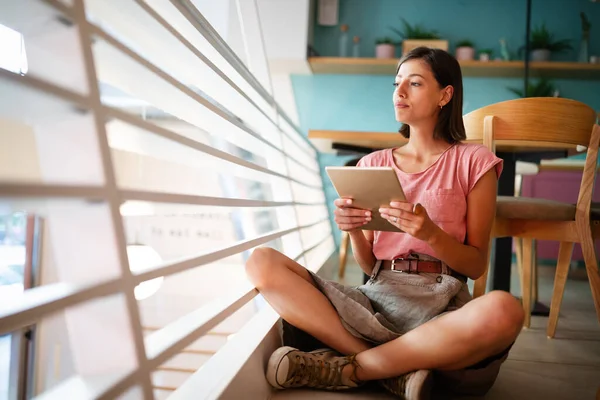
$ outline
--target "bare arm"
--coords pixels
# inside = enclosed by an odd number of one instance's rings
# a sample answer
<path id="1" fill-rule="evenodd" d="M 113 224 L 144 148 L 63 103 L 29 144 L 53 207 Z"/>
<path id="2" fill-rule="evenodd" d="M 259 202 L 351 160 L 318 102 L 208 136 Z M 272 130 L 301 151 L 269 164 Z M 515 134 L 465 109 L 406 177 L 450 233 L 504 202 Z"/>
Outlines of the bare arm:
<path id="1" fill-rule="evenodd" d="M 373 235 L 372 231 L 364 231 L 360 228 L 371 219 L 371 211 L 360 209 L 352 207 L 352 200 L 346 199 L 337 199 L 334 203 L 336 207 L 335 213 L 335 221 L 340 229 L 349 233 L 352 244 L 353 253 L 362 270 L 366 273 L 370 275 L 375 263 L 375 258 L 372 251 Z"/>
<path id="2" fill-rule="evenodd" d="M 367 275 L 371 275 L 376 260 L 372 250 L 373 242 L 373 231 L 365 231 L 357 230 L 349 232 L 352 244 L 353 253 L 360 267 Z"/>

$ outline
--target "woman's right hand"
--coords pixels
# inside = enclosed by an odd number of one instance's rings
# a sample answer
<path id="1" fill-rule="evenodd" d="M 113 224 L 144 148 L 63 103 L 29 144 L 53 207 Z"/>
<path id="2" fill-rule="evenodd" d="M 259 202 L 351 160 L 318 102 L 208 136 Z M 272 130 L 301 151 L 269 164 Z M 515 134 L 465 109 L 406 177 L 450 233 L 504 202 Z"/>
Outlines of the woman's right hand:
<path id="1" fill-rule="evenodd" d="M 351 199 L 338 199 L 333 202 L 336 207 L 334 212 L 335 216 L 334 219 L 339 229 L 348 232 L 359 229 L 370 221 L 371 221 L 371 211 L 352 207 L 353 203 Z"/>

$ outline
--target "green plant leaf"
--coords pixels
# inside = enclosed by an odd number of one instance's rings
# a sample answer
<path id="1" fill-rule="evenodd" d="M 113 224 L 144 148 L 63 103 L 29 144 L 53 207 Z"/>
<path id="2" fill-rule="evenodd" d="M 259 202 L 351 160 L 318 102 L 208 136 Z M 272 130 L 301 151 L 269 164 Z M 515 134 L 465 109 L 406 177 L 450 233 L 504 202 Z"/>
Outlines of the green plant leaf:
<path id="1" fill-rule="evenodd" d="M 456 47 L 474 47 L 474 45 L 472 41 L 468 40 L 465 39 L 458 42 L 457 43 Z"/>
<path id="2" fill-rule="evenodd" d="M 541 78 L 536 82 L 532 82 L 528 83 L 527 92 L 524 97 L 522 89 L 511 88 L 507 88 L 507 89 L 521 98 L 526 97 L 553 97 L 556 88 L 551 81 L 546 78 Z"/>
<path id="3" fill-rule="evenodd" d="M 530 35 L 530 47 L 532 50 L 541 49 L 546 49 L 552 52 L 557 53 L 572 49 L 569 39 L 565 39 L 554 41 L 553 35 L 549 31 L 544 23 L 540 24 L 540 25 L 533 28 Z"/>
<path id="4" fill-rule="evenodd" d="M 555 52 L 557 53 L 572 49 L 570 42 L 572 42 L 568 39 L 564 39 L 562 40 L 550 43 L 548 48 L 551 52 Z"/>
<path id="5" fill-rule="evenodd" d="M 582 30 L 585 37 L 585 35 L 589 36 L 589 33 L 591 28 L 591 24 L 589 20 L 584 12 L 580 12 L 580 14 L 582 25 Z"/>
<path id="6" fill-rule="evenodd" d="M 514 93 L 519 97 L 524 97 L 523 95 L 523 91 L 515 88 L 506 88 L 513 93 Z"/>
<path id="7" fill-rule="evenodd" d="M 402 20 L 404 26 L 404 30 L 403 37 L 406 38 L 411 38 L 411 37 L 414 33 L 414 29 L 403 17 Z"/>
<path id="8" fill-rule="evenodd" d="M 398 35 L 401 39 L 402 41 L 404 38 L 404 32 L 398 29 L 393 27 L 389 27 L 390 31 L 391 30 Z"/>
<path id="9" fill-rule="evenodd" d="M 395 42 L 389 37 L 385 37 L 381 38 L 377 38 L 376 40 L 376 43 L 377 45 L 382 44 L 388 44 L 395 45 Z"/>
<path id="10" fill-rule="evenodd" d="M 407 22 L 404 18 L 401 18 L 404 30 L 402 30 L 392 27 L 390 27 L 391 30 L 398 35 L 399 35 L 402 40 L 411 39 L 439 39 L 440 37 L 436 31 L 426 29 L 420 25 L 417 24 L 413 26 Z"/>

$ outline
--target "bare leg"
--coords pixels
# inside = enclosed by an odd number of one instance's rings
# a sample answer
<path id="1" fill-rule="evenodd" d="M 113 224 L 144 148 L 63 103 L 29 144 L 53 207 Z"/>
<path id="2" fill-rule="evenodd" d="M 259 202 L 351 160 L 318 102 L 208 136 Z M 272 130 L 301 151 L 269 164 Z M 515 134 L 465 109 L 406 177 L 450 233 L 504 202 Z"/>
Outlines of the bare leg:
<path id="1" fill-rule="evenodd" d="M 524 316 L 519 303 L 508 292 L 496 291 L 473 300 L 460 309 L 428 322 L 409 332 L 397 339 L 358 354 L 356 359 L 360 366 L 357 372 L 357 378 L 363 380 L 381 379 L 401 375 L 405 373 L 422 369 L 433 369 L 452 370 L 464 368 L 503 351 L 515 340 L 521 330 Z M 346 368 L 345 373 L 350 374 L 352 369 Z"/>
<path id="2" fill-rule="evenodd" d="M 346 354 L 355 354 L 372 347 L 367 342 L 355 337 L 344 328 L 338 315 L 331 303 L 316 287 L 308 271 L 299 264 L 273 249 L 267 248 L 259 248 L 254 251 L 246 265 L 246 271 L 250 280 L 257 288 L 271 306 L 287 321 L 293 325 L 307 332 L 322 342 L 341 353 Z"/>
<path id="3" fill-rule="evenodd" d="M 373 348 L 368 343 L 353 336 L 343 327 L 337 313 L 329 301 L 315 286 L 307 270 L 282 254 L 272 249 L 262 248 L 254 251 L 247 264 L 246 269 L 250 279 L 273 308 L 287 321 L 343 354 L 358 354 L 356 359 L 360 367 L 356 372 L 359 380 L 370 380 L 387 378 L 422 369 L 460 369 L 474 364 L 507 348 L 520 333 L 524 316 L 520 304 L 507 292 L 496 291 L 473 300 L 460 309 L 424 324 L 395 340 Z M 344 368 L 345 376 L 350 376 L 354 368 L 351 364 Z"/>

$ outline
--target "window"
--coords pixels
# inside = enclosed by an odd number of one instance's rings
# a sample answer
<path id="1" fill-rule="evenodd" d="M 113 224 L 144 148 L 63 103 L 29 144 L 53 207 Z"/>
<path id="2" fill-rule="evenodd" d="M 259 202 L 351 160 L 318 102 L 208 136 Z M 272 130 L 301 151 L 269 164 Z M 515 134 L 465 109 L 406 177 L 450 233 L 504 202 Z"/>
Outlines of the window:
<path id="1" fill-rule="evenodd" d="M 0 68 L 8 70 L 15 73 L 26 74 L 28 69 L 24 40 L 21 34 L 3 25 L 0 25 Z"/>
<path id="2" fill-rule="evenodd" d="M 203 363 L 211 363 L 213 353 L 226 350 L 231 342 L 257 337 L 237 333 L 258 321 L 277 322 L 245 277 L 244 264 L 254 247 L 269 245 L 316 270 L 334 250 L 316 153 L 262 85 L 265 70 L 259 81 L 246 65 L 267 65 L 238 59 L 228 43 L 215 32 L 191 1 L 165 2 L 108 2 L 101 0 L 75 0 L 73 5 L 35 0 L 13 10 L 21 21 L 36 20 L 23 29 L 31 68 L 14 60 L 24 56 L 23 39 L 9 32 L 12 45 L 20 52 L 1 64 L 17 74 L 0 73 L 0 94 L 7 105 L 0 113 L 0 150 L 20 139 L 16 160 L 9 169 L 0 156 L 0 199 L 44 220 L 40 286 L 13 298 L 0 319 L 0 334 L 10 333 L 36 320 L 36 393 L 52 396 L 67 392 L 73 397 L 116 397 L 135 387 L 159 397 L 172 392 Z M 86 20 L 79 20 L 74 7 L 85 7 Z M 7 14 L 0 5 L 0 24 Z M 82 393 L 82 380 L 92 392 Z M 240 348 L 249 349 L 259 343 L 246 343 Z M 188 373 L 172 380 L 175 371 Z M 265 57 L 260 51 L 246 56 Z"/>

